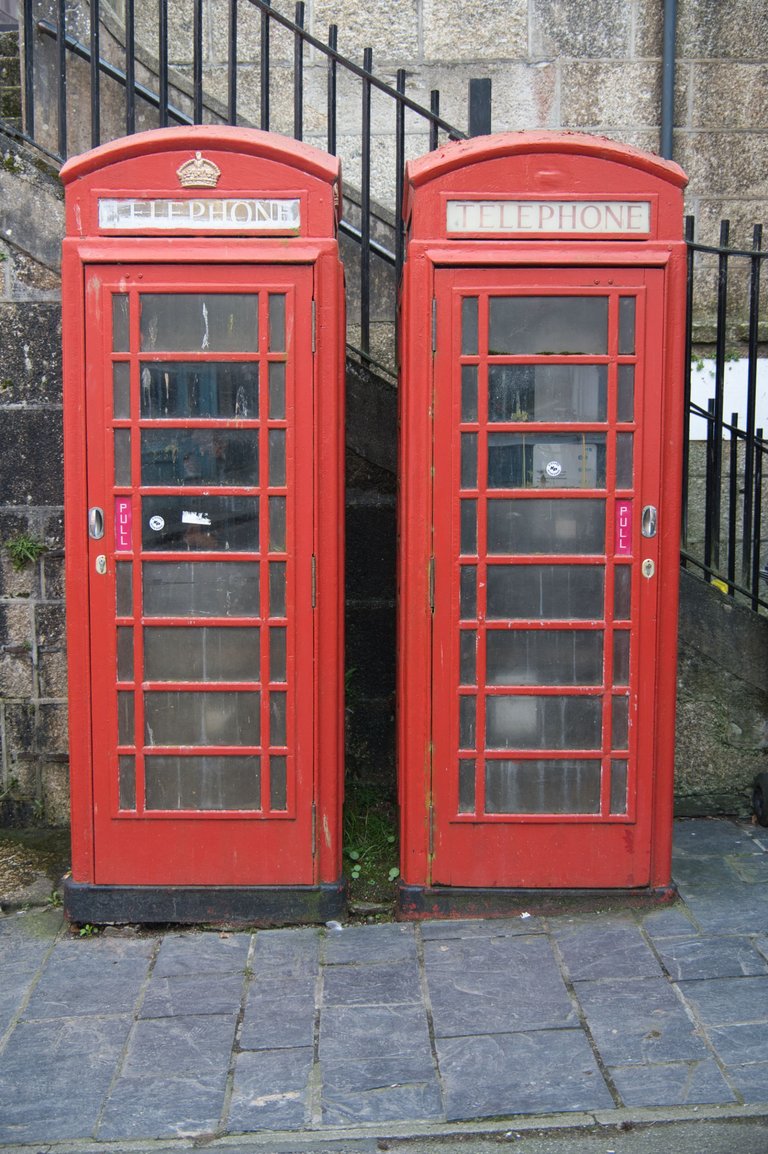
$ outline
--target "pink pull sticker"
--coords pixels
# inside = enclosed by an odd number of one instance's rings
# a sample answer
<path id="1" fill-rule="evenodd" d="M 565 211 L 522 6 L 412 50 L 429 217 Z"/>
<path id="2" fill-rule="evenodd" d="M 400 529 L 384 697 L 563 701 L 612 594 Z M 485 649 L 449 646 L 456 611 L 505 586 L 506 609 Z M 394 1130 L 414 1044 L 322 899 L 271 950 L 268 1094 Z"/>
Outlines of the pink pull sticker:
<path id="1" fill-rule="evenodd" d="M 627 556 L 632 554 L 632 500 L 618 500 L 616 504 L 615 523 L 615 555 L 620 556 Z"/>
<path id="2" fill-rule="evenodd" d="M 132 503 L 130 497 L 117 497 L 115 501 L 115 547 L 117 551 L 132 550 Z"/>

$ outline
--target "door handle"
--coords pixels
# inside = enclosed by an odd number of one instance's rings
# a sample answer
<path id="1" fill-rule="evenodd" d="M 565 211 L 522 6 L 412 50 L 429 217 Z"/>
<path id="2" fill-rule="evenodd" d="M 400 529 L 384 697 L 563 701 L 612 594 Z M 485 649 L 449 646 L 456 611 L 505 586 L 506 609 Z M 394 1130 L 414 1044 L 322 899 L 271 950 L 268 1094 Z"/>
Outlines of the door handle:
<path id="1" fill-rule="evenodd" d="M 656 536 L 657 528 L 657 508 L 651 505 L 647 505 L 642 509 L 641 530 L 642 536 L 646 538 L 652 538 Z"/>
<path id="2" fill-rule="evenodd" d="M 102 508 L 93 506 L 88 511 L 88 533 L 90 538 L 94 540 L 98 540 L 102 538 L 104 534 L 104 514 Z"/>

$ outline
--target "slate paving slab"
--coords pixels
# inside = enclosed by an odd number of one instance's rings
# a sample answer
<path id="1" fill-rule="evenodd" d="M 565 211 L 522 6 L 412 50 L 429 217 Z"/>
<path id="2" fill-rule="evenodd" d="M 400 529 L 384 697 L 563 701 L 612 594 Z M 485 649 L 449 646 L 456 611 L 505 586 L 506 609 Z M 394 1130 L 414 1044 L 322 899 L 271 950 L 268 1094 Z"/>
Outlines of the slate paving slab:
<path id="1" fill-rule="evenodd" d="M 320 1017 L 319 1056 L 321 1061 L 354 1061 L 367 1058 L 392 1057 L 401 1055 L 430 1056 L 431 1050 L 426 1011 L 422 1004 L 394 1004 L 367 1006 L 331 1006 L 323 1009 Z"/>
<path id="2" fill-rule="evenodd" d="M 154 1077 L 143 1078 L 126 1077 L 119 1080 L 104 1106 L 96 1136 L 103 1140 L 134 1138 L 176 1138 L 191 1137 L 215 1131 L 219 1124 L 225 1099 L 226 1075 L 226 1071 L 211 1077 L 166 1078 Z"/>
<path id="3" fill-rule="evenodd" d="M 637 924 L 628 918 L 623 919 L 591 917 L 562 925 L 555 923 L 553 930 L 553 936 L 560 950 L 570 977 L 575 981 L 608 978 L 661 976 L 661 968 L 655 955 L 644 939 Z"/>
<path id="4" fill-rule="evenodd" d="M 325 942 L 324 962 L 328 966 L 347 963 L 363 964 L 368 963 L 395 963 L 416 958 L 415 926 L 392 923 L 377 925 L 353 926 L 329 933 Z"/>
<path id="5" fill-rule="evenodd" d="M 724 978 L 680 982 L 679 986 L 685 997 L 693 1006 L 705 1025 L 714 1026 L 737 1023 L 762 1022 L 768 1027 L 768 975 L 758 977 Z"/>
<path id="6" fill-rule="evenodd" d="M 245 1052 L 237 1055 L 233 1090 L 227 1124 L 231 1130 L 248 1132 L 265 1129 L 295 1129 L 303 1127 L 311 1121 L 310 1082 L 313 1060 L 312 1048 L 302 1048 L 265 1052 Z"/>
<path id="7" fill-rule="evenodd" d="M 221 933 L 181 932 L 166 935 L 162 938 L 153 970 L 153 977 L 168 977 L 191 973 L 196 975 L 210 973 L 218 974 L 243 972 L 247 964 L 251 935 L 242 933 Z"/>
<path id="8" fill-rule="evenodd" d="M 291 979 L 280 982 L 275 980 L 255 980 L 250 983 L 239 1038 L 240 1049 L 265 1050 L 311 1047 L 314 1039 L 316 995 L 316 978 Z"/>
<path id="9" fill-rule="evenodd" d="M 322 1119 L 328 1125 L 341 1125 L 393 1121 L 404 1118 L 420 1120 L 445 1118 L 435 1065 L 430 1055 L 421 1053 L 396 1057 L 349 1061 L 330 1061 L 322 1064 Z"/>
<path id="10" fill-rule="evenodd" d="M 152 1018 L 193 1015 L 228 1014 L 238 1011 L 243 990 L 244 977 L 241 973 L 228 974 L 184 974 L 166 978 L 152 976 L 140 1009 L 140 1018 Z"/>
<path id="11" fill-rule="evenodd" d="M 694 1062 L 659 1063 L 618 1067 L 610 1067 L 609 1072 L 625 1106 L 630 1107 L 657 1106 L 680 1106 L 735 1102 L 735 1097 L 714 1059 L 709 1057 Z"/>
<path id="12" fill-rule="evenodd" d="M 236 1021 L 236 1007 L 232 1007 L 232 1012 L 226 1015 L 184 1016 L 138 1020 L 132 1032 L 123 1069 L 124 1075 L 151 1078 L 168 1076 L 171 1071 L 175 1076 L 197 1077 L 227 1071 L 235 1033 Z"/>
<path id="13" fill-rule="evenodd" d="M 389 963 L 382 965 L 340 965 L 328 969 L 324 977 L 323 997 L 326 1005 L 362 1005 L 408 1003 L 421 1002 L 420 976 L 415 957 L 399 961 L 396 966 Z"/>
<path id="14" fill-rule="evenodd" d="M 745 936 L 725 937 L 699 937 L 680 938 L 659 944 L 658 949 L 664 968 L 673 980 L 752 976 L 768 974 L 768 961 L 756 948 L 753 940 Z"/>

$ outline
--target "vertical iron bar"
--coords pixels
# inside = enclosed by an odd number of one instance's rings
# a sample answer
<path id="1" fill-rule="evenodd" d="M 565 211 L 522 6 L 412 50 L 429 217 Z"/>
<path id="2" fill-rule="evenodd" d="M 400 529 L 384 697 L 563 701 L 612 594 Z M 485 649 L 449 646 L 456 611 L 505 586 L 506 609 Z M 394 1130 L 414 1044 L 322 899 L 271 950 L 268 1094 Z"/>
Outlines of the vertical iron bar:
<path id="1" fill-rule="evenodd" d="M 712 561 L 715 568 L 719 567 L 720 561 L 722 458 L 722 434 L 724 395 L 724 384 L 726 357 L 726 339 L 729 242 L 729 220 L 721 220 L 718 267 L 717 318 L 715 381 L 715 402 L 714 415 L 716 430 L 716 435 L 713 447 L 713 476 L 711 541 L 712 549 Z"/>
<path id="2" fill-rule="evenodd" d="M 661 131 L 660 138 L 660 153 L 663 158 L 672 159 L 673 150 L 674 105 L 676 58 L 676 31 L 677 5 L 676 0 L 664 0 L 662 69 Z"/>
<path id="3" fill-rule="evenodd" d="M 395 176 L 396 185 L 395 190 L 396 199 L 395 220 L 395 283 L 398 287 L 403 264 L 404 246 L 404 223 L 402 217 L 403 209 L 405 155 L 405 104 L 399 99 L 396 104 L 395 149 L 396 153 L 395 162 L 396 171 Z M 396 89 L 399 94 L 405 95 L 406 75 L 405 69 L 398 69 L 396 76 Z"/>
<path id="4" fill-rule="evenodd" d="M 260 126 L 263 131 L 269 131 L 270 123 L 270 18 L 269 7 L 272 0 L 265 0 L 266 6 L 261 11 L 260 46 Z"/>
<path id="5" fill-rule="evenodd" d="M 62 159 L 67 159 L 67 87 L 66 64 L 66 5 L 65 0 L 58 0 L 57 11 L 58 34 L 57 43 L 58 82 L 57 87 L 58 109 L 58 151 Z"/>
<path id="6" fill-rule="evenodd" d="M 713 547 L 713 506 L 715 502 L 715 446 L 718 431 L 716 427 L 715 412 L 715 399 L 709 398 L 707 402 L 708 414 L 706 433 L 706 458 L 705 491 L 704 530 L 704 561 L 708 578 L 712 567 Z"/>
<path id="7" fill-rule="evenodd" d="M 228 21 L 228 103 L 227 120 L 230 125 L 237 125 L 237 44 L 238 38 L 237 15 L 237 0 L 229 0 Z"/>
<path id="8" fill-rule="evenodd" d="M 681 539 L 683 548 L 688 549 L 689 502 L 690 441 L 692 349 L 694 286 L 694 267 L 695 255 L 693 247 L 695 224 L 694 217 L 690 215 L 685 217 L 685 237 L 687 245 L 686 325 L 685 332 L 684 400 L 683 405 L 684 419 L 682 473 L 682 508 Z"/>
<path id="9" fill-rule="evenodd" d="M 126 134 L 131 136 L 135 131 L 135 35 L 134 0 L 125 0 L 125 66 Z"/>
<path id="10" fill-rule="evenodd" d="M 337 63 L 333 55 L 329 55 L 327 66 L 327 149 L 330 155 L 336 155 L 337 145 Z M 338 44 L 338 27 L 334 24 L 330 24 L 328 34 L 328 46 L 335 54 Z"/>
<path id="11" fill-rule="evenodd" d="M 294 35 L 294 139 L 301 141 L 303 137 L 303 101 L 304 97 L 303 86 L 303 60 L 304 42 L 302 33 L 304 28 L 305 12 L 304 0 L 297 0 L 295 11 L 295 23 L 298 29 Z"/>
<path id="12" fill-rule="evenodd" d="M 101 132 L 100 127 L 100 19 L 99 0 L 90 0 L 90 94 L 91 116 L 91 147 L 97 147 L 100 143 Z"/>
<path id="13" fill-rule="evenodd" d="M 759 254 L 762 246 L 762 224 L 755 224 L 753 232 L 753 254 L 750 259 L 750 305 L 748 343 L 747 406 L 744 475 L 743 534 L 743 572 L 745 580 L 752 570 L 752 549 L 753 491 L 756 413 L 758 349 L 758 330 L 760 299 L 761 258 Z"/>
<path id="14" fill-rule="evenodd" d="M 735 593 L 737 532 L 738 492 L 738 451 L 739 437 L 737 433 L 738 413 L 732 413 L 729 450 L 729 497 L 728 520 L 728 557 L 727 561 L 728 583 L 728 593 L 732 597 Z"/>
<path id="15" fill-rule="evenodd" d="M 193 9 L 193 120 L 195 124 L 202 124 L 203 120 L 203 5 L 202 0 L 194 0 Z"/>
<path id="16" fill-rule="evenodd" d="M 491 79 L 469 79 L 469 88 L 468 131 L 470 137 L 490 134 L 492 127 L 491 96 Z"/>
<path id="17" fill-rule="evenodd" d="M 31 139 L 35 139 L 35 105 L 34 82 L 35 71 L 34 66 L 34 39 L 33 0 L 24 0 L 23 18 L 24 38 L 24 120 L 25 132 Z"/>
<path id="18" fill-rule="evenodd" d="M 433 118 L 439 117 L 440 111 L 440 95 L 439 90 L 431 90 L 430 97 L 430 108 Z M 429 151 L 433 151 L 437 149 L 438 145 L 438 127 L 435 119 L 430 120 Z"/>
<path id="19" fill-rule="evenodd" d="M 752 609 L 757 611 L 759 607 L 760 589 L 760 550 L 762 507 L 762 487 L 763 457 L 765 449 L 762 443 L 763 439 L 763 429 L 759 427 L 756 431 L 754 481 L 754 519 L 751 591 L 752 595 L 751 604 Z"/>
<path id="20" fill-rule="evenodd" d="M 371 232 L 370 209 L 371 129 L 371 85 L 368 76 L 372 73 L 373 53 L 370 47 L 364 49 L 363 60 L 363 68 L 366 75 L 362 80 L 362 121 L 361 125 L 362 143 L 361 200 L 361 303 L 360 310 L 361 332 L 361 352 L 367 356 L 370 351 L 370 240 Z"/>
<path id="21" fill-rule="evenodd" d="M 169 122 L 168 103 L 168 0 L 159 0 L 159 64 L 158 69 L 159 127 L 167 127 Z"/>

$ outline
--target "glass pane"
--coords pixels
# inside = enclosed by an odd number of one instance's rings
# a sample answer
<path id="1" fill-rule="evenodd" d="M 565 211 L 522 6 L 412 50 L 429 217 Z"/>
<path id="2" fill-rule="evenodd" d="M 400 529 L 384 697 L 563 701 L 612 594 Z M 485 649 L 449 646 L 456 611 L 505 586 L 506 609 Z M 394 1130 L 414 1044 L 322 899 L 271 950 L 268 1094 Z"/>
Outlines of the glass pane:
<path id="1" fill-rule="evenodd" d="M 618 686 L 629 685 L 630 636 L 629 631 L 622 630 L 614 632 L 613 639 L 613 685 Z"/>
<path id="2" fill-rule="evenodd" d="M 123 745 L 133 745 L 135 732 L 134 713 L 134 692 L 122 692 L 117 692 L 118 718 L 118 744 Z"/>
<path id="3" fill-rule="evenodd" d="M 599 749 L 602 743 L 602 702 L 600 696 L 528 696 L 500 695 L 488 697 L 486 705 L 486 745 L 490 749 Z"/>
<path id="4" fill-rule="evenodd" d="M 558 422 L 597 422 L 607 420 L 607 365 L 498 365 L 488 367 L 489 422 L 539 421 Z"/>
<path id="5" fill-rule="evenodd" d="M 601 565 L 489 565 L 487 571 L 487 616 L 489 620 L 588 620 L 601 619 L 604 614 L 604 569 Z"/>
<path id="6" fill-rule="evenodd" d="M 148 681 L 216 682 L 258 681 L 260 661 L 259 644 L 259 629 L 250 627 L 155 627 L 144 628 L 144 675 Z"/>
<path id="7" fill-rule="evenodd" d="M 270 695 L 269 709 L 270 713 L 270 746 L 287 746 L 287 693 L 274 691 Z"/>
<path id="8" fill-rule="evenodd" d="M 118 419 L 130 419 L 130 408 L 130 365 L 126 362 L 118 362 L 113 365 L 113 418 Z"/>
<path id="9" fill-rule="evenodd" d="M 610 812 L 619 815 L 627 813 L 627 778 L 628 764 L 627 760 L 612 759 L 611 767 Z"/>
<path id="10" fill-rule="evenodd" d="M 180 293 L 142 294 L 140 300 L 140 350 L 258 352 L 258 294 L 233 294 L 209 292 L 205 293 Z"/>
<path id="11" fill-rule="evenodd" d="M 130 429 L 114 429 L 114 482 L 116 486 L 126 487 L 131 485 L 131 434 Z"/>
<path id="12" fill-rule="evenodd" d="M 474 759 L 461 759 L 458 764 L 458 813 L 475 813 L 475 785 L 476 763 Z"/>
<path id="13" fill-rule="evenodd" d="M 228 746 L 257 745 L 260 739 L 260 694 L 256 692 L 151 691 L 144 694 L 146 743 L 151 746 L 212 745 Z"/>
<path id="14" fill-rule="evenodd" d="M 616 485 L 618 489 L 631 489 L 633 484 L 633 433 L 617 433 L 616 438 Z"/>
<path id="15" fill-rule="evenodd" d="M 631 569 L 629 565 L 615 566 L 614 573 L 614 620 L 628 620 L 630 616 L 631 590 Z"/>
<path id="16" fill-rule="evenodd" d="M 472 696 L 460 696 L 459 701 L 459 748 L 472 749 L 476 747 L 476 698 Z"/>
<path id="17" fill-rule="evenodd" d="M 256 756 L 223 756 L 211 757 L 189 756 L 149 756 L 145 762 L 147 810 L 260 810 L 260 758 Z"/>
<path id="18" fill-rule="evenodd" d="M 275 552 L 284 552 L 286 548 L 286 497 L 269 497 L 269 550 Z"/>
<path id="19" fill-rule="evenodd" d="M 275 420 L 285 419 L 286 413 L 286 367 L 284 362 L 271 362 L 268 367 L 268 387 L 269 393 L 268 408 L 269 418 Z"/>
<path id="20" fill-rule="evenodd" d="M 285 627 L 271 627 L 269 631 L 270 643 L 270 658 L 269 676 L 271 682 L 287 682 L 287 663 L 286 636 L 287 632 Z"/>
<path id="21" fill-rule="evenodd" d="M 461 489 L 473 489 L 477 488 L 478 438 L 476 433 L 461 433 Z"/>
<path id="22" fill-rule="evenodd" d="M 283 352 L 286 348 L 286 294 L 269 294 L 269 352 Z"/>
<path id="23" fill-rule="evenodd" d="M 460 533 L 460 550 L 462 554 L 475 554 L 477 550 L 477 499 L 462 499 L 460 503 L 460 514 L 461 518 Z"/>
<path id="24" fill-rule="evenodd" d="M 605 502 L 601 499 L 493 499 L 488 501 L 488 553 L 493 554 L 603 554 L 605 538 Z"/>
<path id="25" fill-rule="evenodd" d="M 133 626 L 117 626 L 117 677 L 119 681 L 132 681 L 134 676 Z"/>
<path id="26" fill-rule="evenodd" d="M 478 369 L 476 365 L 463 365 L 461 369 L 461 419 L 465 422 L 472 422 L 478 420 Z"/>
<path id="27" fill-rule="evenodd" d="M 115 566 L 116 574 L 116 616 L 131 616 L 133 608 L 133 599 L 132 582 L 133 562 L 118 561 Z"/>
<path id="28" fill-rule="evenodd" d="M 286 562 L 272 562 L 269 566 L 269 613 L 271 617 L 286 617 Z"/>
<path id="29" fill-rule="evenodd" d="M 140 372 L 141 417 L 149 419 L 201 418 L 212 419 L 257 419 L 259 414 L 258 394 L 259 374 L 259 363 L 207 362 L 143 362 Z"/>
<path id="30" fill-rule="evenodd" d="M 257 563 L 219 561 L 204 562 L 146 562 L 143 566 L 143 598 L 145 615 L 152 617 L 258 617 L 260 613 L 259 592 L 259 567 Z"/>
<path id="31" fill-rule="evenodd" d="M 488 488 L 605 488 L 605 433 L 590 432 L 582 434 L 545 434 L 543 439 L 529 433 L 490 433 L 488 437 Z"/>
<path id="32" fill-rule="evenodd" d="M 281 487 L 286 485 L 286 429 L 270 429 L 268 434 L 269 450 L 269 473 L 268 482 L 271 487 Z"/>
<path id="33" fill-rule="evenodd" d="M 142 497 L 142 544 L 146 551 L 239 551 L 256 552 L 259 548 L 259 500 L 251 497 L 224 497 L 163 495 Z"/>
<path id="34" fill-rule="evenodd" d="M 287 758 L 283 755 L 270 755 L 270 809 L 274 811 L 287 811 Z"/>
<path id="35" fill-rule="evenodd" d="M 603 631 L 569 630 L 494 630 L 487 631 L 487 683 L 493 685 L 602 685 L 603 671 Z"/>
<path id="36" fill-rule="evenodd" d="M 228 430 L 176 428 L 165 427 L 141 430 L 142 484 L 149 486 L 202 485 L 254 486 L 259 484 L 258 430 L 236 431 Z"/>
<path id="37" fill-rule="evenodd" d="M 620 355 L 631 355 L 635 353 L 635 329 L 636 297 L 619 297 L 619 330 L 618 351 Z"/>
<path id="38" fill-rule="evenodd" d="M 494 355 L 504 354 L 525 355 L 562 355 L 607 354 L 608 299 L 604 297 L 541 296 L 537 297 L 490 297 L 489 302 L 489 354 Z"/>
<path id="39" fill-rule="evenodd" d="M 119 808 L 123 810 L 136 810 L 136 792 L 135 759 L 134 755 L 119 755 L 118 764 Z"/>
<path id="40" fill-rule="evenodd" d="M 477 632 L 473 630 L 461 630 L 460 635 L 460 685 L 475 685 L 477 680 L 476 667 L 477 663 Z"/>
<path id="41" fill-rule="evenodd" d="M 460 566 L 460 618 L 465 619 L 475 619 L 477 615 L 477 570 L 475 566 Z"/>
<path id="42" fill-rule="evenodd" d="M 129 314 L 129 294 L 113 294 L 112 299 L 112 349 L 116 352 L 128 352 L 130 347 Z"/>
<path id="43" fill-rule="evenodd" d="M 463 297 L 462 302 L 462 330 L 461 351 L 463 355 L 477 355 L 478 351 L 478 297 Z"/>
<path id="44" fill-rule="evenodd" d="M 632 422 L 634 418 L 634 378 L 635 370 L 633 365 L 618 365 L 617 421 L 621 422 Z"/>
<path id="45" fill-rule="evenodd" d="M 485 812 L 509 814 L 516 813 L 543 814 L 598 813 L 600 809 L 600 789 L 601 765 L 599 760 L 489 760 L 486 764 L 486 789 Z"/>
<path id="46" fill-rule="evenodd" d="M 614 749 L 622 750 L 628 748 L 628 697 L 613 697 L 612 702 L 612 745 Z"/>

